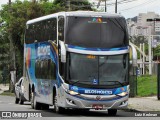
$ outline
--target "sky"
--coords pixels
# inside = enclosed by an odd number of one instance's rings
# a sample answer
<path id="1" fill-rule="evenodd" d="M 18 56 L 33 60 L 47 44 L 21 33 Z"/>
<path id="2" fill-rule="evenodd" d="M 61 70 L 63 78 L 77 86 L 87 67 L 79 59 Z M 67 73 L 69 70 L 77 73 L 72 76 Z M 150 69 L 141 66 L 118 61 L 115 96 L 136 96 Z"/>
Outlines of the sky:
<path id="1" fill-rule="evenodd" d="M 125 3 L 121 4 L 118 4 L 118 13 L 122 15 L 127 18 L 131 18 L 136 16 L 140 13 L 154 12 L 160 14 L 160 0 L 117 0 L 118 2 L 125 1 L 132 1 L 130 2 Z M 115 5 L 112 3 L 115 3 L 116 0 L 107 0 L 107 4 L 113 4 L 111 5 L 107 5 L 107 11 L 110 13 L 114 13 Z M 7 4 L 8 0 L 0 0 L 0 6 L 3 4 Z M 94 1 L 96 6 L 97 5 L 97 1 L 99 0 L 88 0 L 93 3 Z M 101 2 L 101 5 L 104 5 L 104 2 Z M 16 0 L 10 0 L 14 2 Z M 1 7 L 0 8 L 1 10 Z"/>

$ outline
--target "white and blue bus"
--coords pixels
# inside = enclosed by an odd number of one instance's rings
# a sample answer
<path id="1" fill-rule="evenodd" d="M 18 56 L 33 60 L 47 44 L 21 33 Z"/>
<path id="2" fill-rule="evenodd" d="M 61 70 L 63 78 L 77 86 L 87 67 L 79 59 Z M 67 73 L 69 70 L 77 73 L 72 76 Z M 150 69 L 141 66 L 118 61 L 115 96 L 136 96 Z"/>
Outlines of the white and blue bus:
<path id="1" fill-rule="evenodd" d="M 110 14 L 98 12 L 91 12 L 80 11 L 76 12 L 62 12 L 45 16 L 31 20 L 26 23 L 26 30 L 24 48 L 24 74 L 23 72 L 25 87 L 25 96 L 31 103 L 32 108 L 37 109 L 43 108 L 48 109 L 50 105 L 53 105 L 56 112 L 62 112 L 68 109 L 85 109 L 108 110 L 109 115 L 116 115 L 117 109 L 121 109 L 127 107 L 129 94 L 129 40 L 125 18 L 123 16 L 116 14 Z"/>

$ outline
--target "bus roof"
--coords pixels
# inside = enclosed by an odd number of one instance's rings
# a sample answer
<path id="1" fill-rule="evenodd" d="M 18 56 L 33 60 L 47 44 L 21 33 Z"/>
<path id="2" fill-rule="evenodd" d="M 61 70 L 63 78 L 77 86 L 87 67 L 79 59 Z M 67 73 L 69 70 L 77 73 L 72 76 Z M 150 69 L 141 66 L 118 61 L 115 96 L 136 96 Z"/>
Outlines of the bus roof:
<path id="1" fill-rule="evenodd" d="M 118 18 L 122 17 L 121 18 L 124 16 L 117 14 L 110 14 L 105 12 L 101 12 L 87 11 L 74 11 L 70 12 L 61 12 L 57 13 L 44 16 L 37 18 L 27 21 L 26 25 L 27 24 L 30 24 L 45 20 L 52 18 L 55 18 L 56 16 L 56 18 L 61 15 L 66 16 L 77 16 L 92 17 L 96 16 L 99 17 L 97 16 L 103 17 L 107 17 Z"/>

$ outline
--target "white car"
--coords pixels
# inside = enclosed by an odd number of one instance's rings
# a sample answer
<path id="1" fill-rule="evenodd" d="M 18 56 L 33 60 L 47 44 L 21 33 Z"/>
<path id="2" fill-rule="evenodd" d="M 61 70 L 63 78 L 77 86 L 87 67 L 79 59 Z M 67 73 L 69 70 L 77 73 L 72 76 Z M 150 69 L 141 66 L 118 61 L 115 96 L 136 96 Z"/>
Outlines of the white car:
<path id="1" fill-rule="evenodd" d="M 24 96 L 24 88 L 23 81 L 23 77 L 21 77 L 17 83 L 15 85 L 15 103 L 18 104 L 18 103 L 23 104 L 24 102 L 25 100 L 26 102 L 26 98 Z"/>

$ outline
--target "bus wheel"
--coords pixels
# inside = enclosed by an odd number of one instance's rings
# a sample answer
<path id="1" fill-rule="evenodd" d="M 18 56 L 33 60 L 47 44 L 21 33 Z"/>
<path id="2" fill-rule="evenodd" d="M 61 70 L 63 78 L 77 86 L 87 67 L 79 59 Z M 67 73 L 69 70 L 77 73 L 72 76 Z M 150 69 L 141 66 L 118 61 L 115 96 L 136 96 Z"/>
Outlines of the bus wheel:
<path id="1" fill-rule="evenodd" d="M 54 99 L 53 103 L 54 101 L 54 111 L 57 113 L 64 113 L 65 111 L 65 109 L 61 107 L 58 106 L 57 99 L 57 94 L 55 95 L 53 101 Z"/>
<path id="2" fill-rule="evenodd" d="M 31 107 L 34 109 L 38 110 L 42 107 L 41 106 L 38 102 L 36 102 L 35 96 L 35 92 L 32 92 L 31 95 Z"/>
<path id="3" fill-rule="evenodd" d="M 41 104 L 42 106 L 42 110 L 48 110 L 49 109 L 49 105 L 47 104 Z"/>
<path id="4" fill-rule="evenodd" d="M 15 97 L 15 104 L 18 104 L 19 102 L 19 98 Z"/>
<path id="5" fill-rule="evenodd" d="M 117 109 L 108 109 L 108 115 L 111 116 L 115 116 L 117 113 Z"/>

